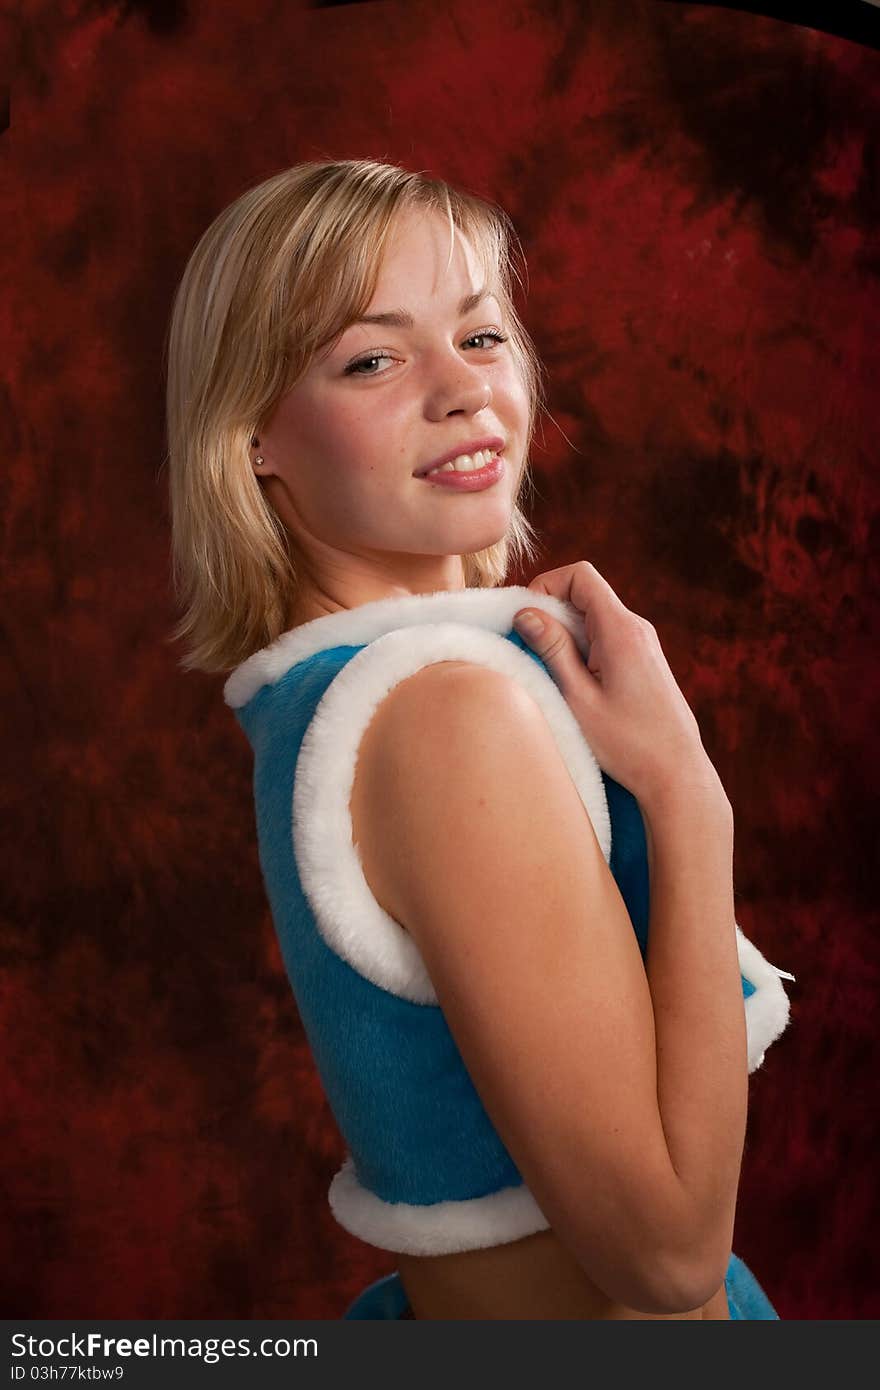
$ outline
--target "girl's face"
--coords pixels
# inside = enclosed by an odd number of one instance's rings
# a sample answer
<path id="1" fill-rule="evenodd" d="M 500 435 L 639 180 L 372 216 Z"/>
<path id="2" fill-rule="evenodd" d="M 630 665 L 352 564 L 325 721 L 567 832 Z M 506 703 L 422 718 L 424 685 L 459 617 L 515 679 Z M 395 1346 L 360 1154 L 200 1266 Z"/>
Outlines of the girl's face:
<path id="1" fill-rule="evenodd" d="M 315 359 L 306 374 L 281 400 L 251 450 L 266 461 L 255 468 L 277 513 L 304 555 L 314 596 L 308 608 L 328 611 L 395 594 L 463 587 L 461 555 L 481 550 L 502 539 L 508 528 L 526 443 L 529 405 L 525 386 L 511 353 L 500 304 L 484 287 L 473 249 L 458 233 L 448 272 L 448 226 L 438 214 L 412 211 L 400 216 L 388 244 L 368 314 L 374 321 L 350 324 L 328 354 Z M 416 476 L 418 471 L 450 454 L 472 453 L 486 440 L 499 442 L 503 470 L 497 483 L 478 491 L 457 491 Z"/>

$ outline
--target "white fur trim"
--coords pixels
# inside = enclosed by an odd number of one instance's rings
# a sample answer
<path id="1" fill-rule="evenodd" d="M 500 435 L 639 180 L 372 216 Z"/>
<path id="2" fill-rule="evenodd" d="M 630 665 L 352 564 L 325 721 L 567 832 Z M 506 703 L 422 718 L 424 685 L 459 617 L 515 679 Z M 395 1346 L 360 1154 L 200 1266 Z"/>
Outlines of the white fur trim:
<path id="1" fill-rule="evenodd" d="M 319 702 L 302 742 L 295 773 L 293 797 L 293 846 L 302 887 L 323 938 L 333 950 L 373 983 L 414 1002 L 436 1004 L 437 996 L 415 941 L 377 902 L 365 878 L 359 852 L 353 841 L 350 802 L 359 747 L 364 733 L 383 697 L 397 684 L 424 666 L 447 660 L 461 660 L 487 666 L 520 682 L 543 711 L 564 761 L 592 823 L 606 862 L 611 853 L 611 823 L 600 768 L 571 710 L 552 678 L 526 653 L 503 636 L 459 623 L 439 622 L 388 632 L 361 649 L 333 678 Z"/>
<path id="2" fill-rule="evenodd" d="M 318 618 L 282 634 L 271 644 L 252 655 L 231 672 L 224 685 L 224 699 L 231 708 L 243 707 L 263 685 L 276 683 L 294 665 L 316 652 L 338 646 L 363 646 L 389 630 L 453 620 L 501 634 L 511 631 L 515 612 L 524 607 L 542 608 L 562 623 L 573 636 L 583 657 L 588 657 L 589 645 L 585 635 L 584 618 L 575 605 L 554 596 L 537 593 L 524 586 L 506 586 L 493 589 L 464 589 L 386 598 Z"/>
<path id="3" fill-rule="evenodd" d="M 526 1185 L 507 1187 L 482 1197 L 421 1205 L 387 1202 L 362 1186 L 358 1180 L 352 1159 L 348 1156 L 330 1184 L 328 1200 L 335 1219 L 352 1234 L 371 1245 L 396 1252 L 418 1255 L 444 1254 L 508 1243 L 549 1227 L 549 1223 Z"/>
<path id="4" fill-rule="evenodd" d="M 794 981 L 794 976 L 773 966 L 745 936 L 737 923 L 736 927 L 738 956 L 742 975 L 755 987 L 755 992 L 745 999 L 749 1074 L 761 1066 L 767 1047 L 780 1036 L 789 1022 L 790 1012 L 789 1000 L 780 982 L 780 976 Z"/>

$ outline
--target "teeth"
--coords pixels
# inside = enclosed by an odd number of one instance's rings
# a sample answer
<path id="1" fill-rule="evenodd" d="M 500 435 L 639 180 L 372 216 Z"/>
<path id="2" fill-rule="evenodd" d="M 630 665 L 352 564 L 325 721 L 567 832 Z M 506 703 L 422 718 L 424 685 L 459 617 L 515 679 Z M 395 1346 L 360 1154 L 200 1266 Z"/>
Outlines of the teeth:
<path id="1" fill-rule="evenodd" d="M 464 454 L 459 456 L 454 460 L 430 471 L 426 476 L 430 476 L 435 473 L 454 471 L 466 472 L 481 468 L 487 465 L 495 455 L 491 449 L 482 449 L 472 455 Z"/>

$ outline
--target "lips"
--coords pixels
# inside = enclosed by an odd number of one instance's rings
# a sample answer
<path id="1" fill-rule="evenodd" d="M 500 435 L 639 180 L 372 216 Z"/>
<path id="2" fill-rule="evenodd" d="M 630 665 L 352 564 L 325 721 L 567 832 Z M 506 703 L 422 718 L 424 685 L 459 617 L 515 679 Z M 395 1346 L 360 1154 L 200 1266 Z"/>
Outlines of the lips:
<path id="1" fill-rule="evenodd" d="M 433 471 L 421 477 L 428 487 L 441 490 L 465 493 L 483 491 L 491 488 L 503 478 L 505 471 L 504 458 L 496 452 L 488 463 L 477 469 L 462 471 L 452 468 Z"/>
<path id="2" fill-rule="evenodd" d="M 505 446 L 505 440 L 499 436 L 490 436 L 460 443 L 441 455 L 421 466 L 414 472 L 413 476 L 422 477 L 433 469 L 437 468 L 464 454 L 472 455 L 482 449 L 488 449 L 496 453 L 501 453 Z"/>

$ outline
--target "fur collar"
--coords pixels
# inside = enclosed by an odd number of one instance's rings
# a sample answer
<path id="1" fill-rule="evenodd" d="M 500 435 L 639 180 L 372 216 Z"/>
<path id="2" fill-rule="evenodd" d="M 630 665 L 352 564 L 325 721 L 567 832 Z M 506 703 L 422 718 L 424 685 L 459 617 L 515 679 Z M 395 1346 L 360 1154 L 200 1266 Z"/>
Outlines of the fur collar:
<path id="1" fill-rule="evenodd" d="M 512 630 L 515 612 L 526 606 L 542 608 L 562 623 L 573 636 L 584 658 L 589 650 L 582 616 L 573 604 L 522 586 L 505 586 L 492 589 L 468 589 L 384 598 L 318 618 L 280 635 L 273 643 L 251 655 L 231 672 L 224 685 L 224 699 L 232 709 L 244 707 L 263 686 L 278 682 L 291 667 L 317 652 L 341 646 L 361 646 L 390 631 L 416 625 L 444 622 L 460 622 L 502 635 Z"/>

